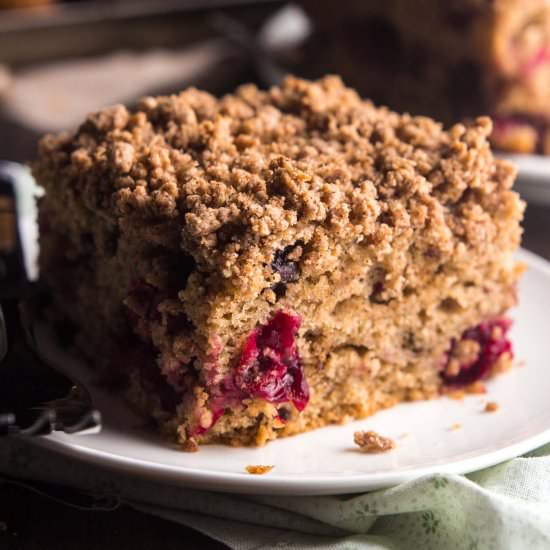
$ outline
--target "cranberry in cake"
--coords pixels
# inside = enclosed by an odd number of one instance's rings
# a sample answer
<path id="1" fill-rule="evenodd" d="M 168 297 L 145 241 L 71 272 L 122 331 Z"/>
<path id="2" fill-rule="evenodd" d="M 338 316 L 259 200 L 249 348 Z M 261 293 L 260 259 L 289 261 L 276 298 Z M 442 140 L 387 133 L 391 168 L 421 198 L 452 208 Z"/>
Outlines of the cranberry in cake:
<path id="1" fill-rule="evenodd" d="M 491 140 L 497 148 L 524 153 L 550 153 L 550 4 L 544 0 L 415 0 L 385 0 L 330 2 L 301 1 L 313 20 L 316 30 L 307 47 L 307 71 L 320 74 L 329 71 L 336 71 L 368 97 L 397 109 L 435 117 L 449 125 L 462 118 L 490 114 L 495 122 Z"/>
<path id="2" fill-rule="evenodd" d="M 436 397 L 448 389 L 474 384 L 505 368 L 513 360 L 505 311 L 516 302 L 516 283 L 522 269 L 512 258 L 520 240 L 523 205 L 511 188 L 515 173 L 510 163 L 493 158 L 488 140 L 493 125 L 487 117 L 446 129 L 431 119 L 398 114 L 363 100 L 334 76 L 312 82 L 288 77 L 281 86 L 263 92 L 249 84 L 220 99 L 192 88 L 171 97 L 144 98 L 133 112 L 120 105 L 92 114 L 75 132 L 44 137 L 33 171 L 46 193 L 40 204 L 42 276 L 51 286 L 58 309 L 79 327 L 77 342 L 100 372 L 116 380 L 128 400 L 185 448 L 194 451 L 199 443 L 262 444 L 271 439 L 365 416 L 401 401 Z"/>

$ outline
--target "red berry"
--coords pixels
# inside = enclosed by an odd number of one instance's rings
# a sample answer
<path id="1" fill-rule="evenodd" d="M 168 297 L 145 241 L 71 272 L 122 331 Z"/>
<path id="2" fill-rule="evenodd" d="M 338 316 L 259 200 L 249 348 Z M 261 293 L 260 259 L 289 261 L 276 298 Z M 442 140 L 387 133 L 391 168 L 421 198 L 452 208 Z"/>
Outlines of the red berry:
<path id="1" fill-rule="evenodd" d="M 505 317 L 484 322 L 473 328 L 464 331 L 461 337 L 461 341 L 472 340 L 479 344 L 479 351 L 476 358 L 471 362 L 461 365 L 459 373 L 453 377 L 446 374 L 445 364 L 441 375 L 446 385 L 459 387 L 469 385 L 488 376 L 492 367 L 502 355 L 506 353 L 513 357 L 512 345 L 506 334 L 513 323 Z M 453 348 L 458 344 L 454 339 L 445 360 L 446 364 L 452 356 Z"/>

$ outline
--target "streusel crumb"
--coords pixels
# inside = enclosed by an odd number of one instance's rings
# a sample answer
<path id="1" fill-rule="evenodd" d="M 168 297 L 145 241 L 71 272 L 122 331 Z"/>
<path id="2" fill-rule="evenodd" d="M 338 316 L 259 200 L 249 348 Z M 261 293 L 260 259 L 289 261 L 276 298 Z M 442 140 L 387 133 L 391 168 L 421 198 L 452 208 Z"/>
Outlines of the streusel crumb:
<path id="1" fill-rule="evenodd" d="M 494 402 L 488 402 L 485 406 L 484 411 L 489 413 L 498 411 L 500 407 L 499 407 L 498 403 Z"/>
<path id="2" fill-rule="evenodd" d="M 258 475 L 262 475 L 267 473 L 273 470 L 274 466 L 272 465 L 248 465 L 245 469 L 249 474 Z"/>
<path id="3" fill-rule="evenodd" d="M 359 446 L 361 451 L 367 453 L 377 453 L 386 452 L 396 447 L 396 445 L 393 439 L 379 435 L 376 431 L 358 431 L 354 433 L 354 442 Z"/>

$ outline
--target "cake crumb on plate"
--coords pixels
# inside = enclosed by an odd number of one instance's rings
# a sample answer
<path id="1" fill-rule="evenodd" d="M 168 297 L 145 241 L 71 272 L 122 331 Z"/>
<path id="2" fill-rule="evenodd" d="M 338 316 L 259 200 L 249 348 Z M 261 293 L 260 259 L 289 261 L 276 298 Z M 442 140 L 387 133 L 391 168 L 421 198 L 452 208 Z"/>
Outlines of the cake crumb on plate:
<path id="1" fill-rule="evenodd" d="M 462 425 L 459 423 L 454 423 L 449 427 L 449 431 L 456 431 L 462 429 Z"/>
<path id="2" fill-rule="evenodd" d="M 386 452 L 396 447 L 393 439 L 379 435 L 376 431 L 358 431 L 354 433 L 354 442 L 359 446 L 361 451 L 368 453 L 375 453 Z"/>
<path id="3" fill-rule="evenodd" d="M 487 402 L 484 409 L 485 412 L 489 412 L 489 413 L 498 411 L 499 410 L 499 406 L 498 403 L 494 402 L 490 401 L 492 402 Z"/>
<path id="4" fill-rule="evenodd" d="M 245 469 L 249 474 L 258 475 L 262 475 L 267 473 L 271 471 L 274 467 L 273 465 L 248 465 Z"/>

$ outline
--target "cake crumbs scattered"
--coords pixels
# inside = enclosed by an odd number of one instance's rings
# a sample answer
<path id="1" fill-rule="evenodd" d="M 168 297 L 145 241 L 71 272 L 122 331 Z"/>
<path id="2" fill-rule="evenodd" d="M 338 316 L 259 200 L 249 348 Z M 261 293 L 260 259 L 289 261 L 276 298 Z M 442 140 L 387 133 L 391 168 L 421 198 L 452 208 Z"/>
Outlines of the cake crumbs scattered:
<path id="1" fill-rule="evenodd" d="M 489 413 L 498 411 L 500 407 L 499 407 L 498 403 L 494 402 L 491 401 L 486 403 L 484 411 Z"/>
<path id="2" fill-rule="evenodd" d="M 200 449 L 198 444 L 193 438 L 189 438 L 191 439 L 188 439 L 184 442 L 183 443 L 181 447 L 184 452 L 192 452 L 190 453 L 198 452 Z"/>
<path id="3" fill-rule="evenodd" d="M 354 441 L 360 448 L 362 452 L 369 453 L 377 453 L 386 452 L 396 447 L 393 439 L 379 435 L 376 431 L 358 431 L 354 433 Z"/>
<path id="4" fill-rule="evenodd" d="M 462 425 L 459 423 L 455 423 L 450 426 L 449 431 L 456 431 L 462 429 Z"/>
<path id="5" fill-rule="evenodd" d="M 399 439 L 403 439 L 409 436 L 410 434 L 407 432 L 403 432 L 405 433 L 400 434 Z"/>
<path id="6" fill-rule="evenodd" d="M 245 469 L 249 474 L 258 475 L 262 475 L 267 473 L 271 471 L 274 467 L 273 465 L 248 465 Z"/>

